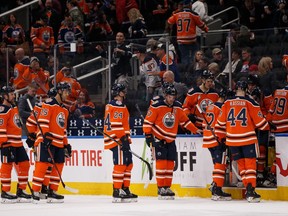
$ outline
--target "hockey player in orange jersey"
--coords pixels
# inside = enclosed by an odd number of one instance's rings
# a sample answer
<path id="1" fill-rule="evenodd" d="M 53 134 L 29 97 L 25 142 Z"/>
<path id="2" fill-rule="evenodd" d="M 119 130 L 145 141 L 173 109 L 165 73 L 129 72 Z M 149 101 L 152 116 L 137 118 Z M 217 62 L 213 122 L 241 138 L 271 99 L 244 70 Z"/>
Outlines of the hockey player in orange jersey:
<path id="1" fill-rule="evenodd" d="M 238 81 L 235 86 L 236 92 L 236 96 L 225 101 L 220 114 L 219 114 L 215 128 L 216 136 L 222 138 L 226 138 L 226 145 L 230 148 L 233 160 L 237 161 L 238 166 L 242 181 L 246 189 L 246 198 L 248 202 L 259 202 L 261 197 L 260 195 L 255 192 L 256 182 L 256 159 L 259 153 L 259 148 L 255 129 L 262 130 L 269 130 L 269 126 L 260 109 L 259 105 L 252 99 L 246 95 L 248 84 L 244 81 Z"/>
<path id="2" fill-rule="evenodd" d="M 126 202 L 137 201 L 138 196 L 130 192 L 129 185 L 130 187 L 131 173 L 133 166 L 132 155 L 130 151 L 130 145 L 131 141 L 130 137 L 129 114 L 128 110 L 126 106 L 123 102 L 126 96 L 126 88 L 124 84 L 118 84 L 113 84 L 112 89 L 112 95 L 113 99 L 107 104 L 105 108 L 104 125 L 104 133 L 108 135 L 108 136 L 104 136 L 104 148 L 112 151 L 114 164 L 112 176 L 113 182 L 113 202 Z M 108 137 L 109 136 L 111 137 L 117 141 L 121 142 L 121 146 L 117 143 Z"/>
<path id="3" fill-rule="evenodd" d="M 2 203 L 16 202 L 18 197 L 19 200 L 22 199 L 26 201 L 31 200 L 31 196 L 25 192 L 28 180 L 28 174 L 30 166 L 28 156 L 25 150 L 21 139 L 22 133 L 21 123 L 18 112 L 18 109 L 15 105 L 15 97 L 14 88 L 9 86 L 3 86 L 1 90 L 2 102 L 0 106 L 0 128 L 1 134 L 0 138 L 1 158 L 2 165 L 1 166 L 1 186 L 2 194 L 1 192 Z M 18 186 L 16 195 L 10 194 L 11 184 L 11 175 L 13 163 L 17 163 L 19 167 L 18 180 Z"/>
<path id="4" fill-rule="evenodd" d="M 207 107 L 207 106 L 211 104 L 216 102 L 219 96 L 218 95 L 216 91 L 212 88 L 214 83 L 214 77 L 213 75 L 210 71 L 204 70 L 201 76 L 202 84 L 188 92 L 185 100 L 183 104 L 183 109 L 187 116 L 189 117 L 190 121 L 194 123 L 197 127 L 201 129 L 202 127 L 203 117 L 200 113 L 198 109 L 196 107 L 197 104 L 204 113 Z"/>
<path id="5" fill-rule="evenodd" d="M 224 184 L 226 167 L 226 148 L 225 143 L 221 142 L 215 135 L 215 126 L 217 118 L 221 110 L 221 108 L 226 98 L 227 92 L 226 88 L 219 91 L 219 98 L 215 104 L 211 104 L 207 107 L 206 112 L 203 117 L 204 117 L 203 126 L 203 148 L 207 148 L 211 154 L 214 166 L 212 175 L 213 181 L 211 187 L 212 196 L 212 200 L 216 201 L 221 200 L 231 200 L 231 194 L 226 193 L 221 190 Z"/>
<path id="6" fill-rule="evenodd" d="M 48 167 L 52 165 L 51 177 L 50 182 L 48 193 L 48 198 L 47 202 L 64 202 L 64 196 L 57 194 L 56 192 L 59 186 L 60 180 L 58 173 L 61 175 L 64 164 L 66 153 L 69 157 L 71 154 L 71 146 L 68 142 L 67 135 L 67 121 L 69 112 L 66 108 L 62 106 L 63 102 L 70 93 L 70 84 L 63 82 L 59 82 L 56 87 L 57 91 L 57 95 L 49 102 L 43 103 L 42 106 L 41 111 L 37 120 L 39 124 L 40 128 L 37 129 L 37 138 L 35 142 L 35 148 L 37 155 L 35 163 L 35 168 L 33 176 L 33 183 L 32 188 L 34 192 L 33 195 L 33 202 L 37 204 L 40 199 L 40 192 L 44 179 L 45 174 Z M 53 156 L 53 161 L 51 158 L 50 152 Z"/>
<path id="7" fill-rule="evenodd" d="M 178 129 L 178 125 L 182 126 L 193 133 L 201 133 L 201 130 L 197 129 L 189 120 L 182 109 L 180 102 L 176 101 L 177 92 L 175 88 L 170 86 L 164 90 L 164 98 L 154 102 L 155 103 L 151 104 L 148 111 L 143 124 L 143 130 L 145 134 L 147 146 L 151 147 L 151 145 L 155 148 L 156 164 L 156 178 L 158 189 L 158 199 L 174 199 L 175 194 L 170 188 L 172 184 L 174 164 L 177 156 L 175 141 L 177 135 Z"/>

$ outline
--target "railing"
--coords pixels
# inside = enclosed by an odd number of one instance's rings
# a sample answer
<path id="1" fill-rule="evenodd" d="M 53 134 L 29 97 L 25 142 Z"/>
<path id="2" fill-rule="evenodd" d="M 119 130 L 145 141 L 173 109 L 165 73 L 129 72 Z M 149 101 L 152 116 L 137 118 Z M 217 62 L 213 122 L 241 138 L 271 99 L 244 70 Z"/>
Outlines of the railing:
<path id="1" fill-rule="evenodd" d="M 1 14 L 0 13 L 0 17 L 2 17 L 10 14 L 17 11 L 25 8 L 31 5 L 35 4 L 39 2 L 39 0 L 34 0 L 30 2 L 29 2 L 17 7 L 18 8 L 15 8 Z"/>
<path id="2" fill-rule="evenodd" d="M 230 10 L 236 10 L 237 14 L 237 18 L 234 19 L 224 24 L 223 23 L 221 27 L 223 28 L 227 26 L 232 23 L 237 22 L 238 22 L 239 25 L 240 23 L 240 13 L 237 7 L 233 6 L 232 6 L 230 7 L 229 7 L 219 12 L 212 15 L 210 16 L 215 19 L 218 16 Z M 213 24 L 213 22 L 212 22 L 207 25 L 209 25 Z"/>

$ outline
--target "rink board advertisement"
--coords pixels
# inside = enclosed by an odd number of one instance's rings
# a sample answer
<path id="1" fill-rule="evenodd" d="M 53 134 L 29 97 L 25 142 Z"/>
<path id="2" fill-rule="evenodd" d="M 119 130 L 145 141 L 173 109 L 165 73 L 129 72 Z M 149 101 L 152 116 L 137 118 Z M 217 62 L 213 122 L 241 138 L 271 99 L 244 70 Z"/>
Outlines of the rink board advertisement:
<path id="1" fill-rule="evenodd" d="M 275 161 L 277 166 L 276 173 L 277 171 L 277 186 L 288 186 L 288 136 L 284 134 L 279 134 L 281 135 L 276 136 L 276 157 Z"/>
<path id="2" fill-rule="evenodd" d="M 112 158 L 112 154 L 110 150 L 104 150 L 103 143 L 103 138 L 69 138 L 69 141 L 72 146 L 72 157 L 67 159 L 63 171 L 63 178 L 68 182 L 93 182 L 112 183 L 112 171 L 113 167 Z M 178 158 L 175 164 L 173 183 L 178 184 L 184 187 L 206 187 L 207 183 L 211 183 L 211 175 L 213 166 L 211 157 L 208 150 L 202 148 L 202 137 L 180 137 L 176 139 Z M 148 171 L 146 166 L 137 158 L 133 156 L 133 166 L 131 182 L 136 183 L 146 183 L 148 180 Z M 145 143 L 145 139 L 141 137 L 142 138 L 132 138 L 131 150 L 138 155 L 150 162 L 151 158 L 150 148 L 147 147 Z M 30 176 L 32 176 L 32 172 L 34 168 L 33 152 L 30 150 L 29 152 L 31 160 Z M 155 163 L 153 164 L 154 176 L 151 183 L 155 183 Z"/>

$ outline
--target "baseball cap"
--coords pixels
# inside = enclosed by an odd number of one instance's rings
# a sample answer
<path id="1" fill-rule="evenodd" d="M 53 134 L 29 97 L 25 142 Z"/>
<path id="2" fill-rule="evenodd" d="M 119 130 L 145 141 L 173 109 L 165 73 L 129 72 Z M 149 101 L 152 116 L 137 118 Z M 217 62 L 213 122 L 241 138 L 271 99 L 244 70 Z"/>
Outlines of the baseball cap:
<path id="1" fill-rule="evenodd" d="M 34 61 L 36 61 L 40 63 L 39 59 L 37 57 L 33 56 L 32 58 L 31 56 L 30 63 L 30 64 Z"/>
<path id="2" fill-rule="evenodd" d="M 212 55 L 222 52 L 223 51 L 219 48 L 214 48 L 212 51 Z"/>

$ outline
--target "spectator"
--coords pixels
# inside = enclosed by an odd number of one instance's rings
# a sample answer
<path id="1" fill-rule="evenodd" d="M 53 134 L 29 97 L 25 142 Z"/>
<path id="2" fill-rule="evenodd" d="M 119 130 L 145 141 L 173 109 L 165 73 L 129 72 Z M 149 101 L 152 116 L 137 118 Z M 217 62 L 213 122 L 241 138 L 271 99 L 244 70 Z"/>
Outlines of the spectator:
<path id="1" fill-rule="evenodd" d="M 238 48 L 236 48 L 232 50 L 231 61 L 231 73 L 232 73 L 236 74 L 240 72 L 242 66 L 241 55 L 241 50 Z M 228 61 L 223 71 L 223 73 L 229 73 L 230 71 L 229 67 L 230 67 L 229 63 Z"/>
<path id="2" fill-rule="evenodd" d="M 83 15 L 81 11 L 78 7 L 78 5 L 77 0 L 68 0 L 66 4 L 66 6 L 70 15 L 71 15 L 73 21 L 75 25 L 81 26 L 80 27 L 82 31 L 84 28 L 84 19 Z"/>
<path id="3" fill-rule="evenodd" d="M 286 34 L 286 29 L 288 26 L 288 22 L 287 18 L 288 14 L 288 11 L 286 7 L 286 1 L 284 0 L 278 0 L 277 3 L 277 8 L 274 14 L 273 21 L 274 19 L 274 30 L 275 34 Z"/>
<path id="4" fill-rule="evenodd" d="M 245 0 L 239 10 L 240 12 L 240 22 L 241 24 L 246 26 L 250 29 L 254 30 L 257 29 L 261 29 L 263 25 L 262 20 L 262 16 L 264 11 L 262 6 L 258 3 L 257 3 L 253 0 Z"/>
<path id="5" fill-rule="evenodd" d="M 73 77 L 71 68 L 66 65 L 61 70 L 57 72 L 56 77 L 56 83 L 64 82 L 69 84 L 71 88 L 71 92 L 68 96 L 63 102 L 63 103 L 69 111 L 70 110 L 72 106 L 76 101 L 78 98 L 81 87 L 80 83 Z"/>
<path id="6" fill-rule="evenodd" d="M 67 13 L 66 12 L 65 17 L 63 24 L 60 29 L 58 35 L 58 40 L 59 50 L 61 55 L 60 57 L 60 61 L 65 63 L 70 62 L 70 63 L 75 61 L 76 54 L 77 53 L 79 54 L 83 53 L 83 48 L 84 36 L 81 27 L 73 22 L 71 14 Z M 76 43 L 76 53 L 75 52 L 71 52 L 70 49 L 70 44 L 72 43 Z"/>
<path id="7" fill-rule="evenodd" d="M 37 83 L 32 83 L 28 85 L 28 90 L 26 94 L 19 99 L 18 104 L 19 114 L 23 122 L 23 125 L 26 125 L 26 121 L 30 115 L 31 114 L 31 110 L 27 102 L 27 99 L 29 99 L 32 105 L 32 107 L 34 107 L 37 99 L 36 97 L 36 93 L 39 87 L 35 84 Z M 27 133 L 26 135 L 28 135 Z"/>
<path id="8" fill-rule="evenodd" d="M 177 24 L 177 37 L 178 47 L 180 52 L 181 58 L 181 63 L 185 64 L 189 64 L 195 53 L 198 49 L 198 45 L 196 39 L 196 26 L 198 26 L 202 30 L 206 32 L 208 32 L 208 28 L 198 15 L 194 13 L 189 9 L 190 5 L 188 2 L 191 2 L 186 0 L 183 2 L 185 2 L 183 10 L 178 12 L 174 14 L 168 19 L 169 29 L 172 29 L 172 25 Z"/>
<path id="9" fill-rule="evenodd" d="M 134 8 L 133 8 L 129 10 L 127 15 L 128 15 L 131 25 L 128 30 L 130 37 L 131 38 L 133 39 L 142 38 L 146 37 L 147 33 L 147 29 L 145 21 L 142 15 L 138 9 Z"/>
<path id="10" fill-rule="evenodd" d="M 17 20 L 14 14 L 10 14 L 6 25 L 3 30 L 3 40 L 6 44 L 7 46 L 12 45 L 18 45 L 22 44 L 25 40 L 25 33 L 21 25 L 17 23 Z"/>
<path id="11" fill-rule="evenodd" d="M 9 81 L 13 83 L 13 87 L 16 89 L 21 89 L 26 87 L 29 83 L 25 80 L 23 79 L 23 75 L 26 69 L 29 68 L 30 64 L 30 60 L 28 56 L 25 56 L 25 53 L 23 48 L 18 48 L 15 52 L 15 56 L 18 62 L 15 64 L 14 69 L 14 74 L 11 80 Z"/>
<path id="12" fill-rule="evenodd" d="M 31 31 L 30 36 L 33 43 L 33 55 L 38 58 L 40 62 L 44 65 L 46 65 L 48 55 L 49 55 L 54 44 L 54 33 L 52 27 L 47 25 L 48 19 L 47 15 L 45 14 L 40 17 L 37 22 L 31 27 Z"/>
<path id="13" fill-rule="evenodd" d="M 95 116 L 95 106 L 93 102 L 91 100 L 89 96 L 88 91 L 84 88 L 83 87 L 80 91 L 78 98 L 74 104 L 72 106 L 70 110 L 71 113 L 73 113 L 73 116 L 77 118 L 85 119 L 90 118 L 94 118 Z"/>
<path id="14" fill-rule="evenodd" d="M 218 64 L 219 66 L 220 71 L 223 71 L 227 62 L 227 60 L 223 58 L 223 54 L 221 49 L 219 48 L 214 48 L 212 51 L 212 58 L 211 62 L 214 62 Z"/>
<path id="15" fill-rule="evenodd" d="M 23 75 L 23 79 L 27 82 L 30 83 L 34 82 L 33 83 L 37 84 L 39 88 L 38 89 L 36 93 L 37 98 L 41 101 L 40 102 L 47 97 L 47 93 L 49 89 L 49 85 L 48 81 L 49 77 L 49 72 L 44 70 L 40 66 L 40 62 L 38 58 L 34 56 L 35 57 L 31 57 L 30 62 L 30 67 L 25 70 Z"/>

